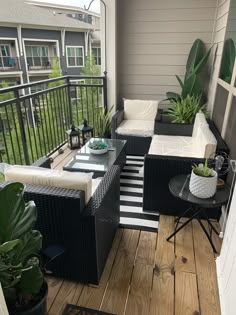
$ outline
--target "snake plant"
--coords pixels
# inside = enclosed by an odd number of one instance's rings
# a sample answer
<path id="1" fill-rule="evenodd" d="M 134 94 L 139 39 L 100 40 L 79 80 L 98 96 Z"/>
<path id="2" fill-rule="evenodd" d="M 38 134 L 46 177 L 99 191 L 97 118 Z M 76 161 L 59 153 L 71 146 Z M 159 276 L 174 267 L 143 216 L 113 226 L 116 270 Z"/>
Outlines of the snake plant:
<path id="1" fill-rule="evenodd" d="M 228 83 L 232 82 L 231 81 L 234 65 L 235 60 L 236 56 L 236 53 L 234 41 L 230 38 L 225 41 L 223 50 L 222 57 L 220 72 L 220 78 Z"/>

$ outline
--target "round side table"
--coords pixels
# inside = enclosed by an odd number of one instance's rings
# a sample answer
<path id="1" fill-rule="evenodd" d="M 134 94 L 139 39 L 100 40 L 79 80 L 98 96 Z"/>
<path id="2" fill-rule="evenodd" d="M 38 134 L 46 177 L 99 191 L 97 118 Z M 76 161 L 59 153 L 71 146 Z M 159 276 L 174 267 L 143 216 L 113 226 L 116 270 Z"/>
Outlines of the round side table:
<path id="1" fill-rule="evenodd" d="M 220 207 L 227 203 L 229 196 L 230 192 L 230 188 L 227 184 L 221 189 L 217 190 L 215 195 L 211 198 L 205 199 L 198 198 L 191 194 L 189 189 L 189 185 L 190 175 L 179 175 L 172 178 L 169 183 L 169 188 L 172 195 L 190 203 L 190 208 L 180 215 L 176 220 L 176 224 L 174 232 L 167 238 L 167 242 L 183 228 L 194 219 L 197 219 L 199 223 L 210 243 L 212 247 L 214 252 L 217 252 L 213 243 L 211 236 L 213 230 L 217 235 L 219 234 L 215 228 L 212 224 L 207 214 L 206 209 L 211 208 Z M 181 217 L 191 215 L 188 220 L 178 227 Z M 210 234 L 207 230 L 201 220 L 203 217 L 208 223 L 210 230 Z"/>

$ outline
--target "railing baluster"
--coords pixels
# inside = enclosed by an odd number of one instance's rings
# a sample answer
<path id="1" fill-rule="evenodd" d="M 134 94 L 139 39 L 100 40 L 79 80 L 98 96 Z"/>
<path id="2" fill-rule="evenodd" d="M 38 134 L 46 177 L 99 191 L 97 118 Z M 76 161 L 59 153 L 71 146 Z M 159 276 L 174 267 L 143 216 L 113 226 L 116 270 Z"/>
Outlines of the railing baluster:
<path id="1" fill-rule="evenodd" d="M 13 156 L 14 163 L 16 164 L 17 162 L 16 160 L 15 147 L 13 143 L 12 133 L 11 128 L 10 121 L 8 113 L 7 106 L 5 106 L 5 112 L 7 124 L 9 136 L 11 145 L 11 149 Z"/>
<path id="2" fill-rule="evenodd" d="M 28 150 L 27 141 L 25 131 L 23 118 L 21 110 L 21 105 L 19 93 L 19 90 L 14 90 L 15 97 L 16 99 L 16 103 L 17 113 L 20 129 L 22 143 L 24 155 L 25 161 L 25 163 L 29 165 L 30 163 L 29 155 Z"/>
<path id="3" fill-rule="evenodd" d="M 13 110 L 13 105 L 12 103 L 10 104 L 12 115 L 14 127 L 16 138 L 17 146 L 19 155 L 20 163 L 21 164 L 23 164 L 22 155 L 20 144 L 19 138 L 18 129 L 16 122 L 14 108 Z"/>

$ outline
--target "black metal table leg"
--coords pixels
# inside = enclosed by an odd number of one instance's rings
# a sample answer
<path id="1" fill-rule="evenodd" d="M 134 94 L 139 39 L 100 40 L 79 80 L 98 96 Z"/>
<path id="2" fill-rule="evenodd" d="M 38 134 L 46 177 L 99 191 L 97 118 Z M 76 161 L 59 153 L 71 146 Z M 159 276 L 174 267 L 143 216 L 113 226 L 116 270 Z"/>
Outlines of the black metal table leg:
<path id="1" fill-rule="evenodd" d="M 196 211 L 196 213 L 185 222 L 176 230 L 166 239 L 168 241 L 182 229 L 190 222 L 195 218 L 198 216 L 201 211 L 200 209 Z"/>
<path id="2" fill-rule="evenodd" d="M 211 238 L 202 222 L 201 221 L 199 218 L 198 221 L 203 230 L 209 241 L 211 245 L 214 252 L 217 253 L 216 249 L 213 243 Z"/>

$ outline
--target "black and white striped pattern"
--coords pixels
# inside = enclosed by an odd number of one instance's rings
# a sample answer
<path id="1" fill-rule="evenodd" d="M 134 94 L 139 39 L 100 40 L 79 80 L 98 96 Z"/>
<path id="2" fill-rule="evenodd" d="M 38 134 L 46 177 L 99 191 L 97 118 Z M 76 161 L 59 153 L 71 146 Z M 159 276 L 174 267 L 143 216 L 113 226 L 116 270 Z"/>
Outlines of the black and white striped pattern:
<path id="1" fill-rule="evenodd" d="M 123 169 L 121 173 L 120 186 L 120 209 L 121 211 L 120 226 L 128 228 L 145 230 L 152 231 L 157 231 L 158 227 L 159 219 L 159 214 L 148 212 L 142 212 L 143 190 L 143 175 L 139 173 L 139 172 L 143 165 L 144 157 L 140 156 L 127 156 L 126 164 Z"/>

